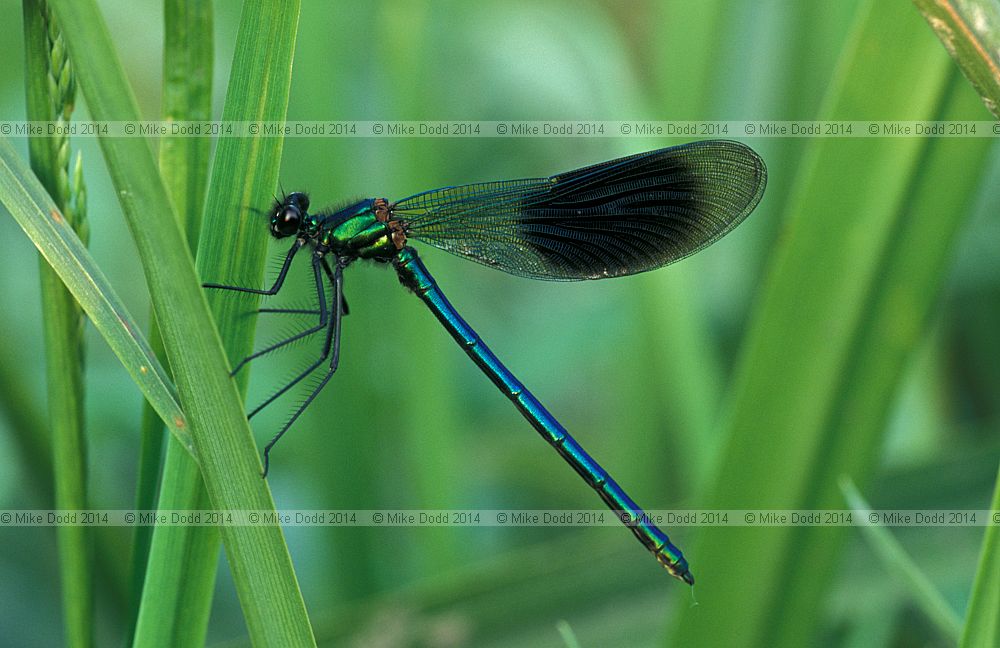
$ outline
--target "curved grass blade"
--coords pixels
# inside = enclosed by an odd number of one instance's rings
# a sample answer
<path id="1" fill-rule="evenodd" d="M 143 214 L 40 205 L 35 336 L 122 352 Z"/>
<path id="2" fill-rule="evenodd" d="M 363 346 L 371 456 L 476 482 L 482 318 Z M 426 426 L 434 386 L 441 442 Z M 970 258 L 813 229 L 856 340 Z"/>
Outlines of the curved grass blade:
<path id="1" fill-rule="evenodd" d="M 183 447 L 194 457 L 195 451 L 187 420 L 179 405 L 175 390 L 162 366 L 156 359 L 134 320 L 76 234 L 68 225 L 41 184 L 5 138 L 0 138 L 0 202 L 14 218 L 60 277 L 117 356 L 145 396 Z"/>
<path id="2" fill-rule="evenodd" d="M 887 571 L 895 574 L 897 578 L 905 583 L 914 600 L 945 637 L 956 643 L 959 638 L 962 626 L 960 618 L 895 537 L 887 528 L 880 526 L 862 526 L 860 530 L 871 548 L 886 566 Z M 860 517 L 870 510 L 870 506 L 851 479 L 845 476 L 840 481 L 840 488 L 850 508 Z"/>
<path id="3" fill-rule="evenodd" d="M 995 488 L 990 506 L 994 523 L 986 527 L 983 543 L 971 598 L 968 606 L 964 629 L 959 646 L 963 648 L 973 648 L 977 646 L 993 646 L 1000 645 L 1000 526 L 997 522 L 1000 511 L 1000 472 L 998 472 Z"/>
<path id="4" fill-rule="evenodd" d="M 101 138 L 100 143 L 128 226 L 136 245 L 166 349 L 198 453 L 202 477 L 214 508 L 220 511 L 256 509 L 273 510 L 274 504 L 266 482 L 260 478 L 261 465 L 235 384 L 230 377 L 223 348 L 197 274 L 149 146 L 143 138 Z M 276 523 L 251 527 L 222 526 L 221 533 L 233 579 L 252 641 L 261 645 L 311 645 L 315 643 L 281 529 Z M 51 4 L 63 27 L 80 84 L 94 120 L 138 121 L 139 111 L 109 33 L 94 0 L 56 0 Z M 244 5 L 244 20 L 256 18 L 255 29 L 288 48 L 298 14 L 298 3 L 257 1 Z M 293 29 L 277 32 L 272 28 L 292 21 Z"/>
<path id="5" fill-rule="evenodd" d="M 1000 7 L 995 0 L 913 0 L 950 55 L 957 63 L 965 76 L 994 116 L 1000 119 Z"/>

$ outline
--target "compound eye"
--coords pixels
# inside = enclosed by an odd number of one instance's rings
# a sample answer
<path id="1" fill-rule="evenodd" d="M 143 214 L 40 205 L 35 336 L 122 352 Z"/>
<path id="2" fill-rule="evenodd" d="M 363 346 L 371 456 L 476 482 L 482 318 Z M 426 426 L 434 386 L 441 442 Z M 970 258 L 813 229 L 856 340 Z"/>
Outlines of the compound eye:
<path id="1" fill-rule="evenodd" d="M 272 234 L 276 237 L 280 238 L 294 235 L 298 233 L 301 221 L 301 212 L 299 208 L 294 205 L 284 205 L 275 215 L 272 220 Z"/>
<path id="2" fill-rule="evenodd" d="M 289 196 L 288 202 L 289 202 L 298 206 L 302 212 L 308 211 L 310 201 L 307 194 L 300 192 L 295 192 Z"/>

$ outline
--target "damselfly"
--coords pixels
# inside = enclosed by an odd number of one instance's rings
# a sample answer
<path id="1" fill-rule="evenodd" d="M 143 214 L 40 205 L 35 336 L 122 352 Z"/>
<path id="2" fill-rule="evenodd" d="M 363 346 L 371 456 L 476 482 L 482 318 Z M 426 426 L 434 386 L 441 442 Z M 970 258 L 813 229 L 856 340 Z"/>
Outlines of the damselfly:
<path id="1" fill-rule="evenodd" d="M 421 298 L 460 346 L 535 428 L 576 471 L 671 574 L 691 585 L 695 581 L 681 552 L 628 495 L 497 358 L 448 301 L 408 241 L 412 238 L 511 274 L 537 279 L 571 281 L 625 276 L 659 268 L 697 252 L 727 234 L 751 213 L 764 194 L 767 170 L 761 158 L 744 144 L 728 141 L 701 141 L 624 157 L 545 178 L 490 182 L 437 189 L 392 202 L 382 198 L 366 199 L 342 209 L 309 212 L 309 198 L 299 191 L 282 196 L 270 213 L 270 233 L 276 238 L 295 237 L 275 282 L 266 290 L 216 284 L 205 287 L 272 296 L 281 290 L 295 254 L 309 246 L 318 305 L 316 325 L 251 355 L 238 364 L 233 373 L 255 358 L 310 335 L 326 331 L 321 357 L 248 414 L 253 416 L 326 363 L 322 377 L 296 412 L 264 448 L 264 476 L 268 472 L 270 450 L 330 379 L 338 367 L 342 318 L 346 311 L 343 289 L 343 270 L 359 258 L 392 264 L 403 286 Z M 327 300 L 325 280 L 332 286 L 332 300 Z M 281 309 L 260 309 L 264 312 L 286 312 Z"/>

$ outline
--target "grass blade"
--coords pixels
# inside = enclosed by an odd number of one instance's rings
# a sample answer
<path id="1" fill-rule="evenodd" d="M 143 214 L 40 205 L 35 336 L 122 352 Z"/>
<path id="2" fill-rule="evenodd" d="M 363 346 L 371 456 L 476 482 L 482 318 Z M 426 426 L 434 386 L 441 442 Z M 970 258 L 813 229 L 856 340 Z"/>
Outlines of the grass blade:
<path id="1" fill-rule="evenodd" d="M 209 194 L 213 198 L 227 197 L 207 209 L 207 245 L 203 241 L 198 258 L 199 275 L 212 278 L 231 272 L 249 284 L 260 280 L 266 235 L 254 216 L 250 218 L 243 207 L 268 202 L 276 181 L 282 141 L 278 139 L 223 139 L 218 144 Z M 201 644 L 208 614 L 219 539 L 201 528 L 159 528 L 155 534 L 136 644 L 172 642 L 184 638 Z M 294 41 L 286 36 L 295 33 L 296 13 L 274 13 L 276 6 L 272 4 L 264 14 L 260 5 L 247 5 L 241 24 L 224 114 L 225 120 L 284 119 L 290 78 L 290 62 Z M 207 498 L 196 468 L 173 444 L 168 447 L 160 503 L 161 508 L 203 508 Z M 244 310 L 231 310 L 228 316 L 216 310 L 216 319 L 225 338 L 230 359 L 238 359 L 250 352 L 253 318 L 245 316 L 245 302 L 221 299 L 213 303 L 229 307 L 242 306 Z M 264 34 L 255 28 L 262 21 L 283 27 Z M 247 372 L 242 373 L 238 385 L 244 391 Z M 211 237 L 228 231 L 221 242 Z M 255 198 L 235 198 L 245 191 Z M 231 232 L 243 226 L 249 228 L 243 233 Z M 175 619 L 169 624 L 162 623 L 164 618 Z M 225 249 L 228 255 L 218 255 L 219 249 Z M 191 617 L 185 624 L 183 615 Z"/>
<path id="2" fill-rule="evenodd" d="M 154 528 L 140 526 L 135 528 L 132 563 L 132 610 L 128 644 L 139 622 L 141 597 L 146 593 L 146 605 L 140 612 L 144 621 L 140 644 L 173 645 L 202 645 L 205 639 L 215 579 L 220 540 L 218 530 L 208 527 L 163 526 Z M 183 0 L 165 0 L 164 7 L 165 24 L 163 106 L 164 121 L 204 121 L 211 118 L 213 55 L 213 12 L 211 3 Z M 196 247 L 207 185 L 210 138 L 166 136 L 160 140 L 159 169 L 190 248 Z M 163 451 L 162 424 L 150 407 L 143 406 L 139 474 L 136 497 L 137 510 L 155 509 Z M 187 465 L 188 476 L 180 479 L 174 472 L 160 493 L 162 510 L 209 509 L 196 465 Z M 154 318 L 150 333 L 151 346 L 162 361 L 165 357 L 162 340 Z M 161 536 L 151 578 L 147 579 L 146 569 L 154 534 Z M 189 458 L 172 456 L 171 467 L 178 461 L 192 464 Z"/>
<path id="3" fill-rule="evenodd" d="M 165 371 L 155 357 L 126 308 L 75 233 L 69 226 L 35 176 L 6 140 L 0 137 L 0 201 L 25 232 L 71 292 L 146 397 L 164 421 L 169 421 L 168 429 L 188 452 L 195 453 L 192 438 L 172 385 Z"/>
<path id="4" fill-rule="evenodd" d="M 140 258 L 156 315 L 199 456 L 202 477 L 214 508 L 221 511 L 244 509 L 270 510 L 275 507 L 266 483 L 260 479 L 261 464 L 216 330 L 207 323 L 214 320 L 199 285 L 200 281 L 147 142 L 141 138 L 103 138 L 99 141 Z M 275 524 L 250 527 L 222 527 L 221 534 L 251 640 L 261 645 L 312 645 L 314 640 L 280 526 Z M 93 0 L 57 0 L 52 4 L 67 36 L 70 54 L 94 119 L 131 122 L 139 117 L 136 105 L 108 31 Z M 290 53 L 298 12 L 298 3 L 248 2 L 244 9 L 244 21 L 250 20 L 264 45 L 254 54 L 265 57 L 288 52 L 280 63 L 290 75 Z M 235 69 L 232 80 L 245 89 L 249 79 L 239 78 Z M 257 79 L 269 66 L 249 72 Z M 241 27 L 241 39 L 252 41 Z M 278 28 L 291 22 L 292 30 Z"/>
<path id="5" fill-rule="evenodd" d="M 887 570 L 908 586 L 914 601 L 934 623 L 946 638 L 957 643 L 962 628 L 960 618 L 929 579 L 924 574 L 898 541 L 887 528 L 880 526 L 862 526 L 860 530 L 867 540 L 869 545 L 885 565 Z M 850 508 L 860 517 L 870 510 L 870 506 L 850 478 L 844 477 L 840 482 L 840 487 Z"/>
<path id="6" fill-rule="evenodd" d="M 220 534 L 216 527 L 178 526 L 157 526 L 152 534 L 142 588 L 132 646 L 159 646 L 204 645 L 207 631 L 220 547 Z M 176 443 L 171 443 L 163 473 L 158 508 L 162 510 L 207 510 L 213 507 L 205 490 L 196 464 L 179 449 Z"/>
<path id="7" fill-rule="evenodd" d="M 167 121 L 203 121 L 211 118 L 212 108 L 213 48 L 213 16 L 211 4 L 189 0 L 165 0 L 164 12 L 165 20 L 163 119 Z M 197 247 L 207 186 L 211 139 L 206 137 L 165 136 L 160 140 L 159 163 L 164 183 L 191 248 Z"/>
<path id="8" fill-rule="evenodd" d="M 979 562 L 960 644 L 962 648 L 1000 645 L 1000 523 L 1000 473 L 999 471 L 990 507 L 992 512 L 992 524 L 986 528 Z"/>
<path id="9" fill-rule="evenodd" d="M 995 117 L 1000 118 L 1000 6 L 993 0 L 913 0 L 915 4 L 985 104 Z"/>

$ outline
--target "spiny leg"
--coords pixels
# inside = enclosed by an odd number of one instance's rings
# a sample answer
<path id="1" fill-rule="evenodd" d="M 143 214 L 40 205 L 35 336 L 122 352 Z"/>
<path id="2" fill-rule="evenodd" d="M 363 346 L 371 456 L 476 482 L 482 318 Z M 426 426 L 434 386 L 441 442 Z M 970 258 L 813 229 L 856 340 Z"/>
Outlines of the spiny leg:
<path id="1" fill-rule="evenodd" d="M 232 370 L 231 375 L 235 375 L 241 368 L 251 361 L 275 350 L 316 333 L 326 327 L 329 314 L 327 309 L 325 291 L 320 270 L 320 262 L 322 257 L 314 255 L 312 264 L 319 305 L 319 324 L 266 347 L 246 357 Z"/>
<path id="2" fill-rule="evenodd" d="M 269 454 L 271 449 L 316 397 L 336 371 L 339 364 L 342 319 L 343 315 L 343 265 L 338 261 L 335 270 L 331 273 L 328 265 L 324 260 L 323 264 L 334 285 L 334 314 L 332 324 L 333 335 L 332 348 L 332 356 L 328 371 L 305 400 L 281 429 L 264 448 L 264 469 L 263 476 L 266 477 L 269 469 Z M 295 380 L 301 380 L 304 374 Z"/>
<path id="3" fill-rule="evenodd" d="M 260 314 L 299 314 L 318 315 L 321 311 L 314 309 L 284 308 L 259 308 L 257 312 Z M 335 280 L 325 256 L 321 261 L 327 274 L 330 279 L 331 283 Z M 345 295 L 341 301 L 341 305 L 342 315 L 349 315 L 349 310 L 348 303 Z"/>
<path id="4" fill-rule="evenodd" d="M 203 283 L 202 286 L 208 288 L 263 295 L 275 295 L 281 288 L 284 282 L 293 259 L 295 255 L 306 243 L 305 239 L 298 238 L 293 245 L 287 254 L 279 274 L 271 288 L 266 290 L 242 287 L 222 284 L 208 283 Z"/>
<path id="5" fill-rule="evenodd" d="M 327 333 L 323 349 L 319 358 L 269 397 L 248 413 L 248 419 L 253 417 L 313 372 L 325 360 L 329 357 L 337 318 L 331 318 L 328 326 Z M 320 259 L 323 267 L 336 293 L 337 286 L 340 281 L 330 267 L 325 256 Z M 319 311 L 304 309 L 261 309 L 262 312 L 287 313 L 318 313 Z M 347 303 L 341 291 L 341 316 L 346 315 Z M 338 265 L 337 274 L 341 273 L 343 266 Z"/>
<path id="6" fill-rule="evenodd" d="M 261 314 L 271 313 L 288 314 L 302 314 L 317 315 L 321 314 L 321 311 L 316 309 L 290 309 L 268 308 L 260 308 L 257 312 Z"/>
<path id="7" fill-rule="evenodd" d="M 327 332 L 321 356 L 304 370 L 248 413 L 247 418 L 250 419 L 288 391 L 316 369 L 321 364 L 329 357 L 335 325 L 336 318 L 330 318 L 327 328 Z"/>

